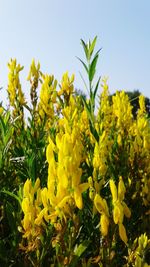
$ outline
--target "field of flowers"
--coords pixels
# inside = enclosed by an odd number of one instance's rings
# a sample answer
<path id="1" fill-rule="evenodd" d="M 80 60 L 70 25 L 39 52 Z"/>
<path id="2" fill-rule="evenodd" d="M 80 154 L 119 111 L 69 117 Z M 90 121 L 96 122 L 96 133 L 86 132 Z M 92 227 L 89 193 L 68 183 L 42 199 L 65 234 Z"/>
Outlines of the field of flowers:
<path id="1" fill-rule="evenodd" d="M 24 96 L 19 76 L 23 68 L 16 60 L 11 59 L 8 65 L 9 70 L 7 91 L 9 101 L 9 105 L 7 109 L 0 105 L 0 239 L 0 266 L 6 267 L 10 266 L 21 267 L 31 266 L 38 267 L 61 267 L 65 266 L 72 267 L 123 267 L 145 267 L 150 266 L 150 124 L 149 117 L 146 111 L 144 96 L 139 95 L 139 109 L 134 117 L 132 110 L 132 102 L 124 91 L 116 92 L 113 96 L 109 96 L 109 90 L 106 77 L 95 81 L 96 68 L 100 50 L 95 53 L 96 37 L 87 43 L 81 40 L 85 56 L 85 61 L 80 60 L 88 78 L 83 80 L 88 90 L 88 96 L 83 95 L 74 89 L 74 74 L 70 77 L 67 71 L 59 84 L 53 75 L 43 74 L 38 63 L 32 62 L 27 80 L 30 84 L 30 90 L 31 104 L 29 105 Z"/>

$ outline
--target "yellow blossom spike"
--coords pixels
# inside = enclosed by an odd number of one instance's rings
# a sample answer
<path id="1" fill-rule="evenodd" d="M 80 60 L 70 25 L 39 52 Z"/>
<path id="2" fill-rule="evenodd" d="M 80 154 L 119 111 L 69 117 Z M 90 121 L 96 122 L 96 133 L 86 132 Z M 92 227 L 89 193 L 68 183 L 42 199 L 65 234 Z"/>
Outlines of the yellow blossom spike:
<path id="1" fill-rule="evenodd" d="M 8 88 L 7 88 L 9 100 L 10 101 L 10 105 L 16 109 L 18 107 L 18 103 L 17 105 L 16 101 L 20 103 L 21 105 L 25 104 L 26 100 L 25 102 L 24 94 L 23 94 L 20 82 L 19 73 L 19 72 L 24 68 L 20 66 L 20 64 L 17 65 L 16 59 L 11 59 L 10 63 L 8 65 L 9 70 L 8 79 Z"/>
<path id="2" fill-rule="evenodd" d="M 139 96 L 139 100 L 140 110 L 137 112 L 142 114 L 145 113 L 146 109 L 145 108 L 145 97 L 142 95 Z"/>

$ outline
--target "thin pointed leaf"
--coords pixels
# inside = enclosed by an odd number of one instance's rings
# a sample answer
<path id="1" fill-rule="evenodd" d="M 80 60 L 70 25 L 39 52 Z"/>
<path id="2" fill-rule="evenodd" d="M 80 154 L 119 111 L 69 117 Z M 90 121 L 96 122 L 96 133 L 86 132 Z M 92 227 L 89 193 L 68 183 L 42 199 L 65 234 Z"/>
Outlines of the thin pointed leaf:
<path id="1" fill-rule="evenodd" d="M 80 244 L 78 244 L 80 245 L 76 248 L 75 253 L 76 256 L 81 257 L 81 256 L 85 251 L 88 247 L 90 243 L 90 241 L 86 240 L 85 240 Z"/>
<path id="2" fill-rule="evenodd" d="M 90 128 L 91 132 L 96 140 L 98 143 L 99 141 L 99 136 L 96 130 L 93 126 L 91 122 L 90 123 Z"/>
<path id="3" fill-rule="evenodd" d="M 88 75 L 89 71 L 88 68 L 84 62 L 78 57 L 76 58 L 81 62 L 85 69 Z"/>
<path id="4" fill-rule="evenodd" d="M 100 55 L 96 54 L 90 65 L 89 72 L 89 77 L 90 83 L 93 79 L 95 74 L 96 68 L 98 57 Z"/>
<path id="5" fill-rule="evenodd" d="M 89 118 L 89 121 L 92 121 L 92 119 L 90 107 L 87 103 L 85 99 L 82 97 L 83 102 Z"/>
<path id="6" fill-rule="evenodd" d="M 86 43 L 81 39 L 81 43 L 83 47 L 87 61 L 89 59 L 88 50 Z"/>
<path id="7" fill-rule="evenodd" d="M 86 89 L 88 93 L 88 87 L 80 71 L 79 73 L 81 78 L 86 88 Z"/>
<path id="8" fill-rule="evenodd" d="M 9 110 L 6 114 L 4 120 L 5 118 L 5 124 L 9 122 L 10 117 L 10 113 Z"/>
<path id="9" fill-rule="evenodd" d="M 2 117 L 0 117 L 1 127 L 1 129 L 3 133 L 4 135 L 6 131 L 6 126 Z"/>
<path id="10" fill-rule="evenodd" d="M 103 49 L 101 48 L 99 49 L 98 50 L 95 54 L 95 56 L 99 54 L 99 52 Z"/>
<path id="11" fill-rule="evenodd" d="M 101 78 L 100 76 L 95 87 L 94 94 L 93 92 L 94 95 L 94 99 L 96 96 L 99 85 L 99 83 Z"/>
<path id="12" fill-rule="evenodd" d="M 0 192 L 8 195 L 14 198 L 19 202 L 19 203 L 21 207 L 21 201 L 19 197 L 13 193 L 9 191 L 4 189 L 5 190 L 1 190 Z"/>
<path id="13" fill-rule="evenodd" d="M 97 38 L 97 37 L 96 35 L 90 46 L 89 52 L 90 54 L 91 57 L 92 55 L 96 44 Z"/>
<path id="14" fill-rule="evenodd" d="M 95 99 L 94 94 L 91 90 L 90 98 L 91 102 L 91 108 L 94 113 L 95 105 Z"/>
<path id="15" fill-rule="evenodd" d="M 6 214 L 8 221 L 9 226 L 10 226 L 12 234 L 13 233 L 15 233 L 16 227 L 16 220 L 14 216 L 14 211 L 15 211 L 13 206 L 12 206 L 11 202 L 7 202 L 5 205 L 6 210 Z"/>

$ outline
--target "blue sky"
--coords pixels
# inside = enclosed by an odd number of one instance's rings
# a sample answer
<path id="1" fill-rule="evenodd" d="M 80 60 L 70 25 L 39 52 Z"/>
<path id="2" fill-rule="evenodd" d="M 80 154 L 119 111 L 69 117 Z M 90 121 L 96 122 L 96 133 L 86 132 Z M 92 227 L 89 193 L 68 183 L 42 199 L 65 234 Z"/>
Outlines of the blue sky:
<path id="1" fill-rule="evenodd" d="M 23 83 L 23 90 L 28 97 L 29 91 L 29 85 L 25 80 L 27 76 L 30 64 L 33 58 L 41 63 L 41 71 L 52 74 L 60 81 L 63 73 L 68 70 L 70 75 L 74 73 L 76 78 L 75 81 L 75 87 L 85 91 L 84 85 L 80 77 L 79 70 L 84 74 L 83 68 L 76 58 L 77 57 L 84 58 L 83 52 L 80 42 L 81 37 L 85 41 L 98 35 L 97 48 L 102 47 L 97 70 L 97 75 L 105 76 L 109 76 L 109 85 L 111 93 L 117 90 L 131 90 L 138 89 L 145 95 L 150 97 L 150 0 L 144 0 L 82 0 L 0 0 L 0 87 L 4 87 L 0 94 L 0 101 L 6 101 L 7 76 L 7 62 L 12 58 L 16 58 L 18 62 L 25 67 L 21 75 L 21 80 Z"/>

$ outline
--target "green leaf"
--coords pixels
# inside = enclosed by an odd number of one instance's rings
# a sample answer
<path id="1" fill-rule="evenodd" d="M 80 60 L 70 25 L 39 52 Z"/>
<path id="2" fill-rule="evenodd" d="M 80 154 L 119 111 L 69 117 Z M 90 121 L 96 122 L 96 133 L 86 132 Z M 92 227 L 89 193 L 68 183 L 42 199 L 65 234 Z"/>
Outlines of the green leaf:
<path id="1" fill-rule="evenodd" d="M 86 240 L 84 241 L 80 244 L 79 245 L 75 250 L 75 255 L 79 257 L 81 257 L 81 256 L 85 251 L 88 247 L 90 242 L 91 241 Z"/>
<path id="2" fill-rule="evenodd" d="M 21 207 L 21 201 L 19 197 L 13 193 L 7 190 L 1 190 L 0 193 L 3 193 L 8 195 L 12 197 L 18 201 Z"/>
<path id="3" fill-rule="evenodd" d="M 5 135 L 6 129 L 6 127 L 3 119 L 0 115 L 1 128 L 1 129 Z"/>
<path id="4" fill-rule="evenodd" d="M 96 35 L 90 46 L 89 52 L 90 54 L 91 57 L 92 55 L 96 44 L 97 38 L 97 37 Z"/>
<path id="5" fill-rule="evenodd" d="M 92 121 L 91 109 L 89 108 L 91 108 L 90 105 L 88 105 L 85 99 L 83 99 L 85 98 L 81 96 L 85 107 L 86 111 L 88 115 L 89 120 Z"/>
<path id="6" fill-rule="evenodd" d="M 16 229 L 16 220 L 14 216 L 15 210 L 11 203 L 9 202 L 7 202 L 6 205 L 6 213 L 8 221 L 8 223 L 11 229 L 12 233 L 14 233 Z"/>
<path id="7" fill-rule="evenodd" d="M 99 85 L 99 83 L 101 78 L 100 76 L 95 87 L 93 95 L 94 95 L 94 99 L 95 99 Z"/>
<path id="8" fill-rule="evenodd" d="M 96 54 L 90 65 L 89 72 L 89 79 L 91 83 L 93 79 L 95 74 L 96 68 L 98 57 L 100 55 Z"/>
<path id="9" fill-rule="evenodd" d="M 84 241 L 77 247 L 76 248 L 74 252 L 74 256 L 70 264 L 69 263 L 69 267 L 74 267 L 79 266 L 77 265 L 80 259 L 80 258 L 84 252 L 85 252 L 88 247 L 90 243 L 90 241 L 86 240 Z"/>
<path id="10" fill-rule="evenodd" d="M 98 53 L 103 49 L 102 48 L 98 49 L 98 50 L 95 54 L 95 56 L 100 54 Z"/>
<path id="11" fill-rule="evenodd" d="M 81 43 L 83 47 L 85 54 L 87 60 L 89 60 L 89 56 L 87 44 L 81 39 Z"/>
<path id="12" fill-rule="evenodd" d="M 78 266 L 77 263 L 78 265 L 78 261 L 81 259 L 77 256 L 74 256 L 69 265 L 69 267 L 74 267 Z"/>
<path id="13" fill-rule="evenodd" d="M 88 87 L 85 80 L 84 79 L 80 71 L 79 73 L 81 78 L 84 84 L 87 91 L 88 93 Z"/>
<path id="14" fill-rule="evenodd" d="M 36 161 L 36 157 L 37 155 L 35 151 L 32 151 L 31 157 L 28 159 L 28 172 L 29 176 L 33 182 L 34 181 L 35 181 L 37 177 L 36 176 L 36 170 L 37 172 L 36 168 L 37 170 Z"/>
<path id="15" fill-rule="evenodd" d="M 78 57 L 77 58 L 83 65 L 88 75 L 89 71 L 87 65 Z"/>
<path id="16" fill-rule="evenodd" d="M 90 130 L 97 142 L 99 142 L 99 136 L 96 129 L 94 128 L 90 120 Z"/>

